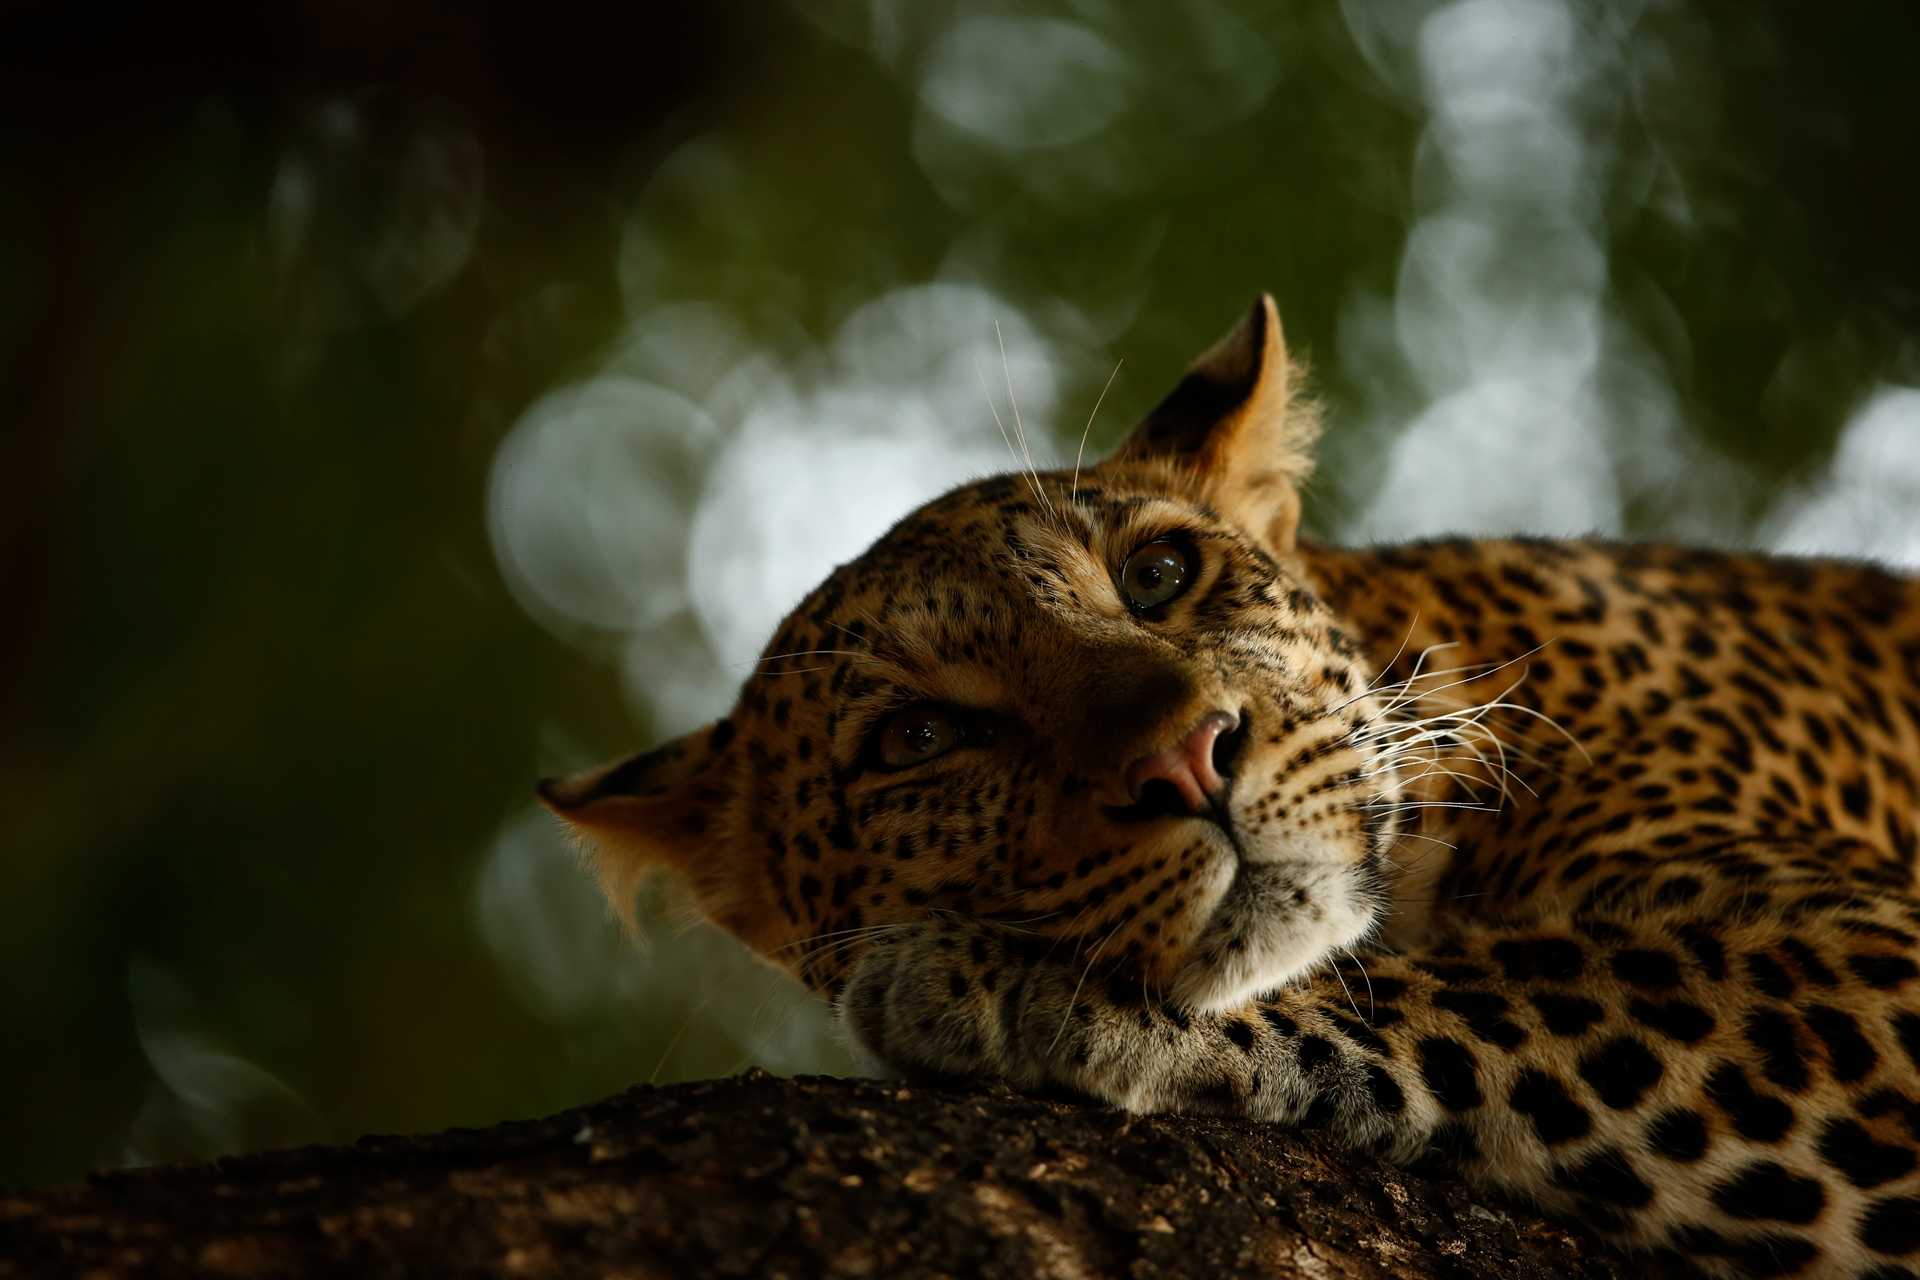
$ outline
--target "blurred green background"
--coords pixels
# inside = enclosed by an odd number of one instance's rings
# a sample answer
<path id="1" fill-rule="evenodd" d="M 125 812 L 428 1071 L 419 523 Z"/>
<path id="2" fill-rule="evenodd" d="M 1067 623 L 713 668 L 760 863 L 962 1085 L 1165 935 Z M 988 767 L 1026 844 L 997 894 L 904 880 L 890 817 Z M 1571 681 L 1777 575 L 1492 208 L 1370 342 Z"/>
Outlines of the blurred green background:
<path id="1" fill-rule="evenodd" d="M 540 1114 L 630 1084 L 740 1069 L 852 1071 L 821 1008 L 651 891 L 645 949 L 626 947 L 529 794 L 534 778 L 639 747 L 716 714 L 770 626 L 808 581 L 930 493 L 1007 458 L 986 405 L 1013 386 L 1040 455 L 1071 459 L 1099 392 L 1122 360 L 1087 447 L 1099 454 L 1263 288 L 1274 292 L 1331 417 L 1309 524 L 1341 539 L 1515 529 L 1692 538 L 1920 561 L 1920 13 L 1911 4 L 1698 0 L 770 0 L 699 5 L 337 0 L 132 4 L 0 3 L 0 1182 L 68 1180 L 90 1167 Z"/>

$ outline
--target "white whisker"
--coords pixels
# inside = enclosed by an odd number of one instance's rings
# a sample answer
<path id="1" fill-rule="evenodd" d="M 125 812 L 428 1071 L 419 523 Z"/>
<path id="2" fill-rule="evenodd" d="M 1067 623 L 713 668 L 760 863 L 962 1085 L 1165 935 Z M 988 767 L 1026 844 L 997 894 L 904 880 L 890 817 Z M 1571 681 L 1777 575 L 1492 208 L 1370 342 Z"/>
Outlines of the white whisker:
<path id="1" fill-rule="evenodd" d="M 975 358 L 976 372 L 997 426 L 1009 451 L 1016 472 L 1020 473 L 1037 500 L 1042 498 L 1038 485 L 1032 477 L 1022 470 L 1022 459 L 1019 451 L 1015 449 L 1011 436 L 1005 431 L 1004 423 L 997 411 L 997 407 L 985 383 L 984 374 Z"/>
<path id="2" fill-rule="evenodd" d="M 1043 505 L 1050 518 L 1055 518 L 1054 508 L 1039 482 L 1037 470 L 1034 465 L 1017 402 L 1000 324 L 996 318 L 995 323 L 996 336 L 1002 356 L 1004 372 L 1012 411 L 1016 420 L 1016 429 L 1032 487 L 1037 497 Z"/>
<path id="3" fill-rule="evenodd" d="M 1370 1024 L 1375 1008 L 1375 1001 L 1370 976 L 1365 969 L 1364 964 L 1352 950 L 1347 948 L 1342 948 L 1358 969 L 1366 984 L 1369 992 L 1369 1011 L 1367 1018 Z"/>
<path id="4" fill-rule="evenodd" d="M 1340 983 L 1356 1018 L 1365 1021 L 1358 1009 L 1357 1004 L 1343 976 L 1337 967 L 1329 964 L 1328 968 Z"/>
<path id="5" fill-rule="evenodd" d="M 1124 359 L 1118 362 L 1097 399 L 1083 432 L 1077 452 L 1069 498 L 1070 503 L 1077 499 L 1077 483 L 1084 454 L 1084 448 L 1094 420 L 1107 392 L 1116 378 Z"/>

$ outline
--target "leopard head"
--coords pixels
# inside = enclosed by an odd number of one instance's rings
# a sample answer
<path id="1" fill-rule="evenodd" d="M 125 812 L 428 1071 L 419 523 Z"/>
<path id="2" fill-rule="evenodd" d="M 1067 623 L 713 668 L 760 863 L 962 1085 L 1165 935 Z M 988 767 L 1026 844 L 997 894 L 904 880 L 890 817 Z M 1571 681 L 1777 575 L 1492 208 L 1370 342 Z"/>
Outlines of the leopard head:
<path id="1" fill-rule="evenodd" d="M 1192 1009 L 1219 1009 L 1275 987 L 1370 933 L 1381 914 L 1397 782 L 1370 729 L 1379 711 L 1359 642 L 1317 595 L 1297 551 L 1298 495 L 1317 421 L 1298 396 L 1273 302 L 1265 297 L 1096 468 L 999 476 L 959 488 L 906 517 L 862 556 L 832 573 L 782 624 L 725 720 L 647 753 L 541 786 L 542 798 L 585 842 L 614 906 L 630 904 L 639 877 L 656 865 L 679 872 L 709 917 L 815 988 L 836 992 L 873 931 L 945 911 L 984 915 L 1081 953 L 1111 980 L 1136 981 Z"/>

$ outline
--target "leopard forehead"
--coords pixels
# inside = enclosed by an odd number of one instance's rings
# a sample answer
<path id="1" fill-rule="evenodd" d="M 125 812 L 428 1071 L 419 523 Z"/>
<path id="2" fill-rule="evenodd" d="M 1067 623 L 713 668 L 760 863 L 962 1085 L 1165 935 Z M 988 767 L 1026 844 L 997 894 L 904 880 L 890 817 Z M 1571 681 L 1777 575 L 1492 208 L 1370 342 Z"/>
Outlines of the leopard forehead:
<path id="1" fill-rule="evenodd" d="M 1299 577 L 1204 506 L 1153 490 L 1078 483 L 1066 474 L 992 478 L 955 491 L 907 517 L 861 557 L 835 571 L 783 624 L 744 690 L 733 720 L 751 783 L 736 798 L 741 842 L 763 849 L 778 912 L 805 937 L 842 940 L 810 955 L 804 974 L 824 986 L 858 953 L 861 931 L 941 909 L 1035 916 L 1042 932 L 1108 939 L 1116 959 L 1162 971 L 1199 937 L 1237 882 L 1238 852 L 1217 827 L 1132 828 L 1103 817 L 1122 805 L 1125 765 L 1212 710 L 1261 726 L 1249 759 L 1295 751 L 1289 742 L 1334 706 L 1353 703 L 1365 680 L 1357 645 Z M 927 701 L 991 714 L 997 730 L 991 750 L 958 750 L 926 767 L 894 773 L 874 768 L 867 745 L 878 726 L 902 707 Z M 1295 815 L 1283 800 L 1291 776 L 1306 791 L 1319 754 L 1273 766 L 1240 800 L 1240 819 L 1263 830 L 1331 824 L 1366 844 L 1359 820 L 1338 802 Z M 1145 619 L 1123 599 L 1115 574 L 1128 555 L 1143 544 L 1175 537 L 1195 552 L 1185 591 Z M 1274 873 L 1257 889 L 1261 902 L 1345 899 L 1308 873 Z M 1332 752 L 1327 769 L 1358 772 Z"/>

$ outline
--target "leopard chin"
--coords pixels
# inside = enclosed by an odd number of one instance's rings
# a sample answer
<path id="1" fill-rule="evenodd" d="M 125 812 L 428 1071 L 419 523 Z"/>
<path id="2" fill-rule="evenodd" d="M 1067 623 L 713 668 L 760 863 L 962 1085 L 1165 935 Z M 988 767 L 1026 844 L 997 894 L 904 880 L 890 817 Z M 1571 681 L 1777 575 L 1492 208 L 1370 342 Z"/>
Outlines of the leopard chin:
<path id="1" fill-rule="evenodd" d="M 1230 886 L 1189 949 L 1168 991 L 1173 1003 L 1203 1014 L 1235 1008 L 1308 974 L 1343 950 L 1363 942 L 1379 929 L 1386 907 L 1379 875 L 1367 865 L 1333 864 L 1318 860 L 1290 859 L 1265 862 L 1240 861 Z"/>

